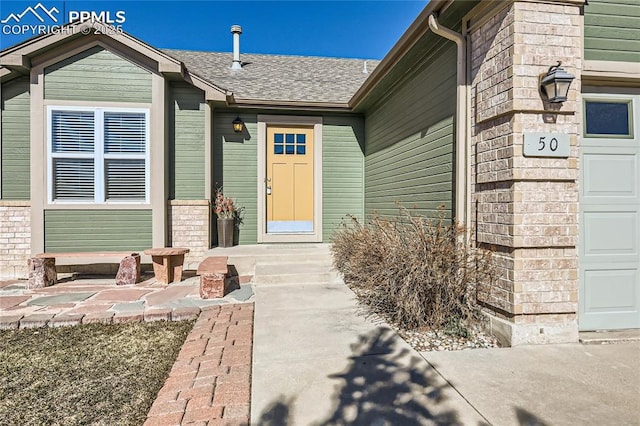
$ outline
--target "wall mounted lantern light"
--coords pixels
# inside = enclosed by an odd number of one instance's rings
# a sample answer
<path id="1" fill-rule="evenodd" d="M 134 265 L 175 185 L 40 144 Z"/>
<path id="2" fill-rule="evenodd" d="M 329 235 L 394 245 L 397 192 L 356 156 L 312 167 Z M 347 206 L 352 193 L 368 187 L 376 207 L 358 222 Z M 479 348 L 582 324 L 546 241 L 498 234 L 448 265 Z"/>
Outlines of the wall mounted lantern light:
<path id="1" fill-rule="evenodd" d="M 233 120 L 233 126 L 234 132 L 239 133 L 240 133 L 243 131 L 244 125 L 243 121 L 241 120 L 239 116 Z"/>
<path id="2" fill-rule="evenodd" d="M 541 80 L 540 84 L 541 92 L 547 96 L 549 102 L 554 103 L 558 103 L 566 101 L 570 85 L 572 81 L 575 77 L 567 72 L 560 66 L 562 62 L 558 61 L 558 65 L 550 67 L 546 75 Z"/>

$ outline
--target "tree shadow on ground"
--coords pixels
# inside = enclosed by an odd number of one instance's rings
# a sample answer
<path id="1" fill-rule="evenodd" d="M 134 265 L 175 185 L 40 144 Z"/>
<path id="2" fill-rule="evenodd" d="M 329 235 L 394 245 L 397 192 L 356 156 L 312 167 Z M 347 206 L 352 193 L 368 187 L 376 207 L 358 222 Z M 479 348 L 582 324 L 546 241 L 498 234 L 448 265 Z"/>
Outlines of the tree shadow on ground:
<path id="1" fill-rule="evenodd" d="M 548 426 L 548 423 L 547 423 L 532 413 L 520 407 L 516 407 L 515 410 L 516 416 L 518 420 L 518 425 L 523 426 Z"/>
<path id="2" fill-rule="evenodd" d="M 436 424 L 449 425 L 458 423 L 457 414 L 451 410 L 433 410 L 437 405 L 443 402 L 442 387 L 446 386 L 428 366 L 424 360 L 418 357 L 408 347 L 397 347 L 399 339 L 390 329 L 378 328 L 373 332 L 359 337 L 359 341 L 351 346 L 353 354 L 349 359 L 349 364 L 344 372 L 328 376 L 340 380 L 344 383 L 337 391 L 335 398 L 337 405 L 331 417 L 321 424 L 330 425 L 405 425 Z"/>
<path id="3" fill-rule="evenodd" d="M 281 394 L 277 399 L 270 403 L 268 407 L 262 412 L 257 424 L 261 426 L 285 426 L 290 424 L 290 408 L 293 404 L 295 398 L 287 398 Z"/>
<path id="4" fill-rule="evenodd" d="M 334 407 L 325 420 L 313 423 L 317 425 L 401 425 L 405 426 L 418 425 L 451 425 L 462 424 L 455 410 L 446 407 L 443 389 L 449 385 L 425 361 L 404 345 L 394 332 L 385 327 L 379 327 L 372 332 L 359 336 L 358 342 L 351 345 L 352 354 L 348 359 L 348 363 L 342 372 L 327 376 L 340 382 L 335 388 Z M 262 426 L 278 425 L 282 426 L 295 424 L 291 417 L 292 401 L 279 396 L 262 414 L 258 424 Z"/>

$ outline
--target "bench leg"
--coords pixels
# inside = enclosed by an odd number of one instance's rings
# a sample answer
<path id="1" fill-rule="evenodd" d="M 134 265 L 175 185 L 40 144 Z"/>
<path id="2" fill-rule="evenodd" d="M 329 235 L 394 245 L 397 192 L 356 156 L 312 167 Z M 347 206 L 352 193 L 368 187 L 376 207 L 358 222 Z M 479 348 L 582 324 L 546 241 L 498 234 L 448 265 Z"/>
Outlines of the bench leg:
<path id="1" fill-rule="evenodd" d="M 172 258 L 170 267 L 172 267 L 172 273 L 173 277 L 172 282 L 178 282 L 182 281 L 182 277 L 184 260 L 184 255 L 175 255 L 170 257 Z"/>
<path id="2" fill-rule="evenodd" d="M 170 271 L 170 261 L 169 256 L 152 256 L 152 260 L 153 264 L 154 274 L 157 281 L 162 284 L 167 284 L 171 282 Z"/>
<path id="3" fill-rule="evenodd" d="M 157 281 L 163 284 L 168 284 L 172 282 L 180 282 L 182 279 L 184 255 L 166 255 L 162 256 L 152 256 L 155 277 Z"/>
<path id="4" fill-rule="evenodd" d="M 30 258 L 28 261 L 28 281 L 26 287 L 28 289 L 36 289 L 51 286 L 57 283 L 57 276 L 55 264 L 55 258 Z"/>
<path id="5" fill-rule="evenodd" d="M 205 299 L 221 298 L 225 296 L 226 290 L 227 279 L 225 274 L 211 273 L 206 273 L 200 276 L 200 298 Z"/>

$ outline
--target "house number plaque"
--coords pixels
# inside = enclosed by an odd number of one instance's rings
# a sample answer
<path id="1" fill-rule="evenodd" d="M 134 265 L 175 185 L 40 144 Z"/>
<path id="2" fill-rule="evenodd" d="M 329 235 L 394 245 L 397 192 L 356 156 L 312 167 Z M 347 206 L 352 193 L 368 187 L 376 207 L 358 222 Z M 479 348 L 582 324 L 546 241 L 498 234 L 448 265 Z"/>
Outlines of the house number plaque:
<path id="1" fill-rule="evenodd" d="M 570 153 L 569 134 L 549 133 L 524 133 L 524 147 L 523 152 L 526 157 L 568 157 Z"/>

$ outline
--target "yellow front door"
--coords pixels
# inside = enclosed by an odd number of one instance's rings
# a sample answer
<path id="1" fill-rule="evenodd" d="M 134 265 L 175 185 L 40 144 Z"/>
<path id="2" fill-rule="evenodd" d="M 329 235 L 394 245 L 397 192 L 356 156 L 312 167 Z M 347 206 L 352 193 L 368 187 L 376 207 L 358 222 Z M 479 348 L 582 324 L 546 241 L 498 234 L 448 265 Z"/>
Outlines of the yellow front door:
<path id="1" fill-rule="evenodd" d="M 267 126 L 267 160 L 266 183 L 267 211 L 267 233 L 275 234 L 280 233 L 313 233 L 314 190 L 313 149 L 313 127 L 297 127 Z"/>

